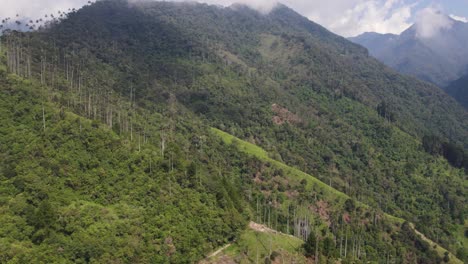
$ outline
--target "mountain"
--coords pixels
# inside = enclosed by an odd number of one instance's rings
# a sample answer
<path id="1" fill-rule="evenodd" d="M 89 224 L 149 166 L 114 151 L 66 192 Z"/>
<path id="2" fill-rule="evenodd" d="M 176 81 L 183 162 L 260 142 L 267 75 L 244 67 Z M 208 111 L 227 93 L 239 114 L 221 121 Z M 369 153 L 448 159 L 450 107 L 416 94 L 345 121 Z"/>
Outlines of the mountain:
<path id="1" fill-rule="evenodd" d="M 446 92 L 452 96 L 463 106 L 467 109 L 468 109 L 468 75 L 466 75 L 451 83 L 450 85 L 445 88 Z"/>
<path id="2" fill-rule="evenodd" d="M 41 30 L 25 33 L 12 31 L 1 37 L 0 74 L 0 189 L 0 259 L 4 262 L 55 262 L 194 263 L 227 246 L 225 257 L 238 262 L 269 261 L 293 256 L 348 262 L 384 261 L 427 263 L 466 261 L 466 199 L 465 195 L 468 140 L 468 117 L 463 108 L 437 87 L 396 73 L 368 55 L 366 49 L 332 33 L 281 5 L 268 14 L 262 14 L 243 5 L 235 5 L 227 8 L 193 3 L 147 2 L 131 3 L 115 0 L 88 5 Z M 250 221 L 269 228 L 263 233 L 249 231 Z M 294 237 L 288 246 L 277 232 Z"/>
<path id="3" fill-rule="evenodd" d="M 369 49 L 370 54 L 391 67 L 402 73 L 412 75 L 424 80 L 435 84 L 441 87 L 445 87 L 451 82 L 461 77 L 466 71 L 468 63 L 468 24 L 458 21 L 452 19 L 439 14 L 443 19 L 447 21 L 448 26 L 444 27 L 437 31 L 430 28 L 431 26 L 428 21 L 418 22 L 399 35 L 371 33 L 365 33 L 356 37 L 350 38 L 350 40 L 363 46 Z"/>

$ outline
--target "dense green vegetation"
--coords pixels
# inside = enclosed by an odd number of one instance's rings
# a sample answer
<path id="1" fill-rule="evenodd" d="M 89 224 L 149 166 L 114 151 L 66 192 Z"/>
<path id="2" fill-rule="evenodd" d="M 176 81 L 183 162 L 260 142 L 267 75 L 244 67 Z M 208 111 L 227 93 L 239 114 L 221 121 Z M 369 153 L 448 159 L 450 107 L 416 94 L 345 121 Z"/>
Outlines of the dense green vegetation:
<path id="1" fill-rule="evenodd" d="M 193 123 L 177 122 L 179 127 L 162 155 L 158 144 L 148 139 L 139 143 L 117 133 L 98 121 L 92 121 L 65 110 L 57 102 L 41 101 L 40 87 L 36 82 L 24 81 L 12 76 L 6 77 L 2 70 L 0 81 L 1 124 L 0 128 L 1 152 L 0 241 L 0 262 L 26 263 L 53 262 L 98 263 L 120 261 L 131 263 L 168 262 L 179 263 L 196 261 L 209 250 L 233 238 L 244 226 L 247 215 L 243 211 L 243 203 L 226 180 L 218 177 L 217 172 L 222 169 L 215 163 L 205 164 L 191 157 L 208 158 L 198 153 L 204 148 L 197 149 L 189 140 L 196 133 L 203 133 L 204 129 Z M 158 114 L 147 115 L 154 123 L 147 129 L 158 129 L 167 119 Z M 41 104 L 44 104 L 46 128 L 42 127 Z M 188 126 L 198 132 L 185 132 L 183 126 Z M 208 155 L 216 153 L 216 148 L 210 148 Z"/>
<path id="2" fill-rule="evenodd" d="M 450 83 L 445 89 L 447 93 L 455 98 L 461 105 L 465 107 L 465 109 L 468 109 L 468 75 L 465 75 L 460 78 Z"/>
<path id="3" fill-rule="evenodd" d="M 424 136 L 422 140 L 423 147 L 425 151 L 435 156 L 442 156 L 453 166 L 459 168 L 465 168 L 466 171 L 468 171 L 468 156 L 462 148 L 458 146 L 453 143 L 444 141 L 437 137 L 433 136 Z"/>
<path id="4" fill-rule="evenodd" d="M 395 251 L 389 250 L 388 246 L 379 248 L 382 231 L 386 232 L 395 240 L 399 241 L 414 242 L 414 249 L 429 253 L 427 257 L 417 260 L 423 263 L 443 260 L 445 257 L 445 262 L 460 263 L 457 259 L 446 250 L 427 238 L 419 236 L 419 232 L 414 230 L 414 225 L 396 217 L 373 210 L 363 203 L 357 204 L 346 195 L 321 182 L 314 177 L 270 158 L 264 150 L 250 143 L 238 139 L 217 129 L 212 130 L 228 144 L 231 144 L 241 151 L 266 163 L 266 167 L 273 169 L 277 173 L 280 168 L 279 175 L 292 187 L 286 188 L 279 183 L 276 177 L 271 178 L 268 171 L 264 169 L 260 170 L 261 174 L 262 189 L 276 189 L 275 204 L 278 198 L 283 201 L 287 195 L 294 208 L 294 216 L 298 205 L 311 204 L 313 209 L 318 213 L 319 217 L 313 220 L 307 219 L 307 213 L 305 219 L 299 220 L 299 226 L 301 221 L 312 222 L 315 228 L 305 231 L 295 225 L 293 234 L 301 236 L 304 241 L 304 253 L 306 257 L 316 257 L 316 261 L 331 259 L 344 259 L 348 261 L 353 261 L 357 259 L 364 262 L 371 260 L 379 259 L 376 255 L 366 256 L 371 252 L 385 252 L 385 256 L 381 256 L 380 261 L 389 261 L 397 255 L 396 259 L 401 262 L 407 261 L 405 253 L 412 247 L 393 245 Z M 276 218 L 276 225 L 272 225 L 270 218 L 270 211 L 268 211 L 268 222 L 266 222 L 266 215 L 259 217 L 257 208 L 256 219 L 278 230 L 278 222 Z M 348 235 L 353 237 L 352 256 L 346 258 Z M 299 199 L 289 196 L 294 182 L 300 188 L 293 188 L 298 193 Z M 368 244 L 372 245 L 364 249 L 365 256 L 361 256 L 361 238 Z M 279 228 L 288 234 L 289 232 L 288 226 L 284 227 Z M 255 246 L 250 246 L 249 250 L 253 250 Z M 285 211 L 290 210 L 290 203 Z M 377 219 L 381 219 L 382 223 L 378 223 Z M 430 247 L 436 250 L 431 252 Z M 282 214 L 289 216 L 288 212 Z M 368 226 L 373 220 L 373 225 Z M 284 195 L 280 194 L 285 191 Z"/>
<path id="5" fill-rule="evenodd" d="M 211 136 L 210 131 L 180 116 L 173 140 L 179 144 L 169 144 L 162 154 L 158 144 L 150 139 L 130 140 L 128 133 L 120 134 L 98 121 L 88 120 L 60 107 L 56 99 L 44 101 L 41 95 L 44 91 L 37 82 L 26 81 L 1 71 L 2 151 L 5 157 L 2 161 L 2 227 L 1 232 L 2 262 L 99 262 L 120 261 L 136 263 L 157 262 L 193 262 L 210 250 L 236 237 L 248 215 L 285 232 L 290 228 L 286 224 L 291 221 L 291 233 L 306 232 L 292 221 L 305 221 L 309 214 L 303 207 L 314 201 L 342 201 L 339 194 L 329 193 L 319 182 L 307 185 L 307 180 L 314 182 L 312 178 L 283 165 L 273 164 L 282 168 L 290 183 L 280 188 L 269 173 L 282 173 L 273 168 L 261 170 L 263 183 L 258 185 L 249 177 L 264 165 L 254 157 L 241 156 Z M 179 126 L 191 127 L 193 133 L 206 134 L 205 148 L 193 143 L 184 143 L 190 136 L 184 128 Z M 170 118 L 154 113 L 149 119 L 155 121 L 146 130 L 148 134 L 166 122 L 170 122 Z M 271 161 L 263 150 L 250 144 L 250 151 Z M 322 232 L 331 232 L 321 218 L 314 218 Z M 298 200 L 289 198 L 284 193 L 298 191 Z M 257 211 L 251 214 L 245 207 L 249 200 Z M 268 210 L 268 217 L 259 215 L 259 198 L 262 210 Z M 285 206 L 295 211 L 286 220 Z M 272 196 L 265 194 L 262 190 L 282 191 Z M 250 195 L 240 197 L 241 189 L 250 190 Z M 326 213 L 339 215 L 339 209 L 329 209 Z M 366 232 L 378 234 L 380 225 L 390 227 L 382 222 L 376 230 Z M 267 201 L 275 201 L 280 207 L 267 205 Z M 45 114 L 46 128 L 43 127 L 42 106 Z M 376 251 L 385 250 L 388 245 L 382 244 Z M 56 91 L 47 90 L 57 96 L 64 96 Z M 136 117 L 135 126 L 144 122 Z M 355 206 L 347 206 L 346 210 L 355 211 Z M 310 189 L 318 191 L 310 196 Z M 338 221 L 333 229 L 338 230 Z"/>
<path id="6" fill-rule="evenodd" d="M 310 236 L 319 242 L 321 257 L 357 261 L 438 263 L 444 257 L 432 246 L 417 236 L 409 224 L 386 215 L 391 214 L 414 223 L 419 231 L 466 260 L 466 172 L 451 161 L 425 151 L 423 135 L 433 135 L 465 152 L 468 146 L 468 124 L 466 112 L 435 87 L 395 74 L 369 57 L 364 49 L 328 32 L 282 6 L 267 16 L 242 6 L 223 8 L 197 4 L 145 3 L 130 5 L 125 1 L 101 1 L 71 14 L 61 23 L 52 24 L 45 30 L 28 33 L 8 32 L 0 41 L 7 51 L 0 64 L 1 111 L 0 211 L 0 258 L 2 262 L 157 262 L 187 263 L 197 261 L 214 249 L 238 237 L 249 219 L 307 241 Z"/>

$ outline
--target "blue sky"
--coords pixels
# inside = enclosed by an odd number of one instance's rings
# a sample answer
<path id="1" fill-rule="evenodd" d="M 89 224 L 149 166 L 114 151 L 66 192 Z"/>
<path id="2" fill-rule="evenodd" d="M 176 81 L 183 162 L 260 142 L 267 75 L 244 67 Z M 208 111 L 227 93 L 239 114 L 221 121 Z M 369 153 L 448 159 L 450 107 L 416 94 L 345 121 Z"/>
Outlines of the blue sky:
<path id="1" fill-rule="evenodd" d="M 427 6 L 433 4 L 441 6 L 445 10 L 441 10 L 458 16 L 468 17 L 468 0 L 446 0 L 444 1 L 440 0 L 436 1 L 424 0 L 426 1 L 421 1 L 421 6 Z"/>
<path id="2" fill-rule="evenodd" d="M 435 7 L 444 13 L 451 15 L 453 15 L 460 18 L 467 18 L 468 20 L 468 0 L 444 0 L 446 1 L 440 0 L 422 0 L 418 1 L 414 1 L 417 2 L 417 6 L 415 8 L 416 11 L 425 8 L 429 6 L 431 6 Z"/>
<path id="3" fill-rule="evenodd" d="M 335 33 L 348 37 L 370 31 L 382 33 L 399 33 L 413 24 L 418 16 L 424 9 L 439 10 L 448 15 L 455 15 L 457 19 L 464 20 L 468 18 L 468 0 L 279 0 L 315 22 L 319 23 Z M 0 0 L 0 18 L 13 17 L 18 14 L 28 18 L 37 18 L 46 13 L 55 13 L 59 10 L 66 10 L 70 8 L 79 8 L 89 0 Z M 275 0 L 197 0 L 202 2 L 227 6 L 235 2 L 247 4 L 263 12 L 268 12 L 275 4 Z M 427 19 L 423 21 L 431 21 Z"/>

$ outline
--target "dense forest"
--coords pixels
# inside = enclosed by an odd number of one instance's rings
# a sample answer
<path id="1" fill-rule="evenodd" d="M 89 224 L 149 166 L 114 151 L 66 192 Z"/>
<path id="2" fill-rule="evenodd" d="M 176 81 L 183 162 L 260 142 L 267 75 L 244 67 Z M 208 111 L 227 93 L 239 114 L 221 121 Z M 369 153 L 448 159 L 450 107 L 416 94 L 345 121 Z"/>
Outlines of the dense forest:
<path id="1" fill-rule="evenodd" d="M 447 93 L 455 98 L 461 105 L 465 107 L 465 109 L 468 109 L 468 88 L 467 90 L 468 84 L 468 74 L 467 74 L 449 84 L 445 89 Z"/>
<path id="2" fill-rule="evenodd" d="M 250 220 L 305 241 L 301 254 L 319 261 L 342 259 L 342 263 L 374 261 L 380 263 L 435 263 L 467 261 L 466 188 L 468 137 L 468 115 L 454 100 L 432 85 L 399 75 L 369 57 L 365 49 L 329 32 L 284 6 L 264 15 L 241 5 L 224 8 L 206 5 L 159 2 L 130 4 L 125 1 L 98 1 L 32 32 L 5 31 L 0 43 L 0 150 L 0 262 L 23 263 L 36 262 L 119 263 L 191 263 L 199 261 L 220 246 L 240 239 Z M 273 253 L 267 252 L 260 257 L 269 259 Z"/>

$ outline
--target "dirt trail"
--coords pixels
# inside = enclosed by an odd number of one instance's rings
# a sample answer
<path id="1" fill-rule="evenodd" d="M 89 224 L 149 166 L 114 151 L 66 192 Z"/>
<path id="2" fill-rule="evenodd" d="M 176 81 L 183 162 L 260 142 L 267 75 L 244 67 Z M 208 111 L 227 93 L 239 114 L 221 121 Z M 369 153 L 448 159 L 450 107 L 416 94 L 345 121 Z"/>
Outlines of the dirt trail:
<path id="1" fill-rule="evenodd" d="M 210 254 L 207 258 L 211 258 L 217 255 L 223 251 L 230 246 L 232 245 L 230 243 L 223 246 L 223 247 L 214 252 Z"/>
<path id="2" fill-rule="evenodd" d="M 253 222 L 251 221 L 249 224 L 249 228 L 255 231 L 266 233 L 271 233 L 278 234 L 281 233 L 277 231 L 267 227 L 267 226 Z"/>
<path id="3" fill-rule="evenodd" d="M 251 229 L 258 232 L 269 233 L 275 234 L 288 235 L 283 233 L 282 233 L 267 227 L 267 226 L 253 222 L 251 221 L 248 226 Z M 223 252 L 226 249 L 230 246 L 231 246 L 231 243 L 229 243 L 220 248 L 207 256 L 205 260 L 207 260 L 216 256 Z M 204 262 L 199 262 L 202 263 Z"/>
<path id="4" fill-rule="evenodd" d="M 249 228 L 255 231 L 259 232 L 276 234 L 285 236 L 294 237 L 293 235 L 288 234 L 280 232 L 276 230 L 270 228 L 262 224 L 259 224 L 251 221 L 249 224 Z"/>

